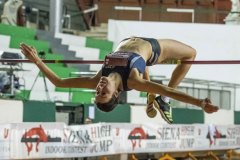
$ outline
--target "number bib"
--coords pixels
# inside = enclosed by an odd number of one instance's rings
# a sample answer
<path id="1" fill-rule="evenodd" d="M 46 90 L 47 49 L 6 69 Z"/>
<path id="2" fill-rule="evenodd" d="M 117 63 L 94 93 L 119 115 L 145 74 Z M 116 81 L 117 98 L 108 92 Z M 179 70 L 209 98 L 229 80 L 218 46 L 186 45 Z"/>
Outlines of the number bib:
<path id="1" fill-rule="evenodd" d="M 118 53 L 113 53 L 108 55 L 105 57 L 105 61 L 104 62 L 105 66 L 110 67 L 118 66 L 122 66 L 126 67 L 128 64 L 128 58 L 132 55 L 131 53 L 117 52 Z"/>

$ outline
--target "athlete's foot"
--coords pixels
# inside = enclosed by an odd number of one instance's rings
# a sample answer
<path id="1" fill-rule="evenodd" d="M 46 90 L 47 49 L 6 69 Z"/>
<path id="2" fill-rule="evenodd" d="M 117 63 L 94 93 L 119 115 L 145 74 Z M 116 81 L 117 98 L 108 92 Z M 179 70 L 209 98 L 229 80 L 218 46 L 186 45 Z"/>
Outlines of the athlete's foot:
<path id="1" fill-rule="evenodd" d="M 162 96 L 157 96 L 159 97 L 156 97 L 154 101 L 154 105 L 159 111 L 162 117 L 167 123 L 172 124 L 173 122 L 172 116 L 171 113 L 171 109 L 170 102 L 168 103 L 164 102 L 161 97 Z"/>
<path id="2" fill-rule="evenodd" d="M 154 107 L 153 103 L 155 99 L 156 95 L 151 93 L 148 93 L 147 96 L 147 105 L 146 112 L 148 117 L 153 118 L 157 115 L 157 112 L 155 108 Z"/>

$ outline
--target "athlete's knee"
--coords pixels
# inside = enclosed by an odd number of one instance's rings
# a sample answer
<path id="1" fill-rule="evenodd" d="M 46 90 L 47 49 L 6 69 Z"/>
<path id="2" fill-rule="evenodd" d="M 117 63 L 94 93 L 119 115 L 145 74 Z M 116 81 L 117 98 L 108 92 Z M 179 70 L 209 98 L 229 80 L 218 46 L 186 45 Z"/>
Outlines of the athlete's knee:
<path id="1" fill-rule="evenodd" d="M 197 53 L 196 49 L 193 49 L 192 54 L 192 59 L 195 59 L 197 54 Z"/>
<path id="2" fill-rule="evenodd" d="M 192 48 L 191 49 L 189 55 L 187 59 L 188 60 L 194 60 L 196 57 L 197 53 L 196 49 Z"/>

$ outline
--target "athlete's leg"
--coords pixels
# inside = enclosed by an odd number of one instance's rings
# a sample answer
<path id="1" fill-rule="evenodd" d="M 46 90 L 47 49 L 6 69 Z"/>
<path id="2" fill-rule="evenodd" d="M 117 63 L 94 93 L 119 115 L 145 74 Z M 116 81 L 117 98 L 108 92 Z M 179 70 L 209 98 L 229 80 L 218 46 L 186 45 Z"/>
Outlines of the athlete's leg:
<path id="1" fill-rule="evenodd" d="M 164 63 L 170 60 L 194 60 L 196 55 L 196 51 L 192 48 L 180 42 L 172 40 L 158 40 L 159 43 L 161 48 L 161 52 L 159 57 L 158 58 L 157 63 L 159 64 Z M 154 101 L 154 105 L 159 111 L 164 120 L 169 123 L 173 123 L 169 98 L 164 96 L 157 96 Z M 172 88 L 176 88 L 189 70 L 191 66 L 192 65 L 180 64 L 178 65 L 177 65 L 173 72 L 170 80 L 168 86 Z"/>
<path id="2" fill-rule="evenodd" d="M 194 60 L 196 56 L 196 50 L 189 46 L 180 42 L 173 40 L 169 40 L 165 39 L 167 40 L 158 40 L 160 44 L 161 48 L 161 52 L 159 57 L 157 63 L 163 63 L 169 60 L 174 60 L 172 59 L 181 60 Z M 170 80 L 168 86 L 174 88 L 176 88 L 185 76 L 189 70 L 191 66 L 191 64 L 180 64 L 178 65 L 177 65 L 173 72 Z"/>
<path id="3" fill-rule="evenodd" d="M 153 105 L 156 95 L 152 93 L 147 93 L 147 103 L 146 112 L 148 116 L 148 117 L 153 118 L 157 115 L 157 112 Z M 143 75 L 143 78 L 150 81 L 149 68 L 147 67 L 146 66 L 145 71 Z"/>

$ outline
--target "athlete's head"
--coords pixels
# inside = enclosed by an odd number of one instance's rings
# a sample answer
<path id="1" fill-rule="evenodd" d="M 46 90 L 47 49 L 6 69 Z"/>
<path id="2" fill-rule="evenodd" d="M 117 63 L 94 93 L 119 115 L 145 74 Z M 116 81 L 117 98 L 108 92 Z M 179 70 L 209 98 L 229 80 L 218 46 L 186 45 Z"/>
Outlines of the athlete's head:
<path id="1" fill-rule="evenodd" d="M 103 76 L 102 78 L 101 76 L 99 83 L 97 85 L 96 89 L 95 102 L 98 108 L 103 111 L 105 112 L 109 112 L 113 110 L 117 105 L 119 100 L 119 93 L 120 93 L 116 87 L 115 86 L 114 81 L 112 81 L 107 77 Z"/>

